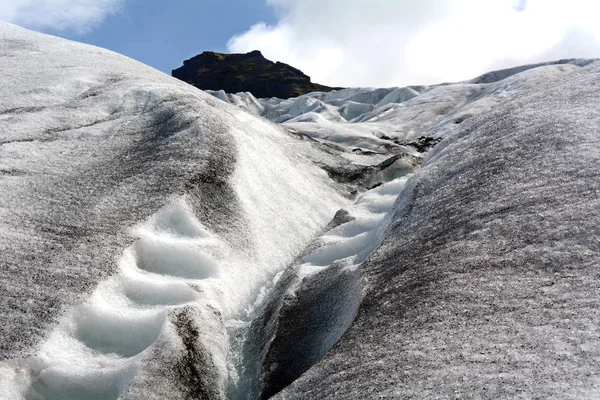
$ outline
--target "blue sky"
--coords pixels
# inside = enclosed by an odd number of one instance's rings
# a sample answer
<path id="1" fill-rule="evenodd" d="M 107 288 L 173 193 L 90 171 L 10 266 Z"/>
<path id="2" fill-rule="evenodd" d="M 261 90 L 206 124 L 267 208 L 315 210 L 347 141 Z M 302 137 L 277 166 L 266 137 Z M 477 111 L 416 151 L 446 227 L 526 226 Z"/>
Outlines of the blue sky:
<path id="1" fill-rule="evenodd" d="M 564 58 L 600 58 L 600 2 L 595 0 L 435 0 L 0 0 L 0 20 L 107 48 L 141 61 L 169 74 L 185 60 L 206 50 L 233 52 L 261 51 L 268 59 L 287 63 L 302 70 L 318 83 L 334 86 L 358 86 L 389 87 L 466 80 L 492 70 Z"/>
<path id="2" fill-rule="evenodd" d="M 206 50 L 221 52 L 226 52 L 229 39 L 236 34 L 243 33 L 252 25 L 259 21 L 273 24 L 276 20 L 273 8 L 269 7 L 261 0 L 177 0 L 173 1 L 161 0 L 126 0 L 116 14 L 105 17 L 104 21 L 95 28 L 83 34 L 69 30 L 61 31 L 46 28 L 42 30 L 62 37 L 103 47 L 128 56 L 170 74 L 172 69 L 180 67 L 183 61 Z"/>

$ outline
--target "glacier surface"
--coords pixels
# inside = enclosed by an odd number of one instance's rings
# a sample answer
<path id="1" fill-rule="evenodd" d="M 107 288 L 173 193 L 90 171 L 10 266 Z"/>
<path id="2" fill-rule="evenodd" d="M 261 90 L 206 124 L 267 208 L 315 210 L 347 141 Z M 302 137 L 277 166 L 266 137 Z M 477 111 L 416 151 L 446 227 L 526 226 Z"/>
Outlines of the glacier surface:
<path id="1" fill-rule="evenodd" d="M 350 328 L 330 351 L 297 380 L 274 397 L 284 399 L 401 398 L 597 398 L 600 393 L 600 340 L 598 296 L 600 287 L 599 174 L 596 166 L 600 160 L 598 126 L 600 118 L 598 111 L 600 67 L 594 64 L 555 80 L 544 80 L 471 120 L 465 127 L 448 135 L 426 158 L 423 168 L 415 173 L 394 208 L 391 227 L 381 245 L 362 265 L 362 278 L 367 282 L 364 299 Z M 526 76 L 540 73 L 534 69 L 525 72 Z"/>
<path id="2" fill-rule="evenodd" d="M 247 93 L 204 92 L 121 55 L 0 23 L 0 260 L 0 398 L 34 400 L 129 399 L 500 398 L 594 398 L 599 394 L 600 334 L 598 327 L 599 204 L 597 87 L 600 71 L 594 60 L 564 60 L 491 72 L 466 82 L 399 88 L 354 88 L 287 99 L 258 99 Z"/>
<path id="3" fill-rule="evenodd" d="M 0 25 L 2 82 L 0 90 L 0 219 L 1 288 L 0 397 L 38 399 L 183 398 L 225 396 L 228 342 L 224 322 L 236 315 L 268 279 L 288 264 L 349 199 L 349 193 L 306 157 L 334 158 L 282 129 L 137 62 L 105 50 L 23 30 L 8 24 Z"/>

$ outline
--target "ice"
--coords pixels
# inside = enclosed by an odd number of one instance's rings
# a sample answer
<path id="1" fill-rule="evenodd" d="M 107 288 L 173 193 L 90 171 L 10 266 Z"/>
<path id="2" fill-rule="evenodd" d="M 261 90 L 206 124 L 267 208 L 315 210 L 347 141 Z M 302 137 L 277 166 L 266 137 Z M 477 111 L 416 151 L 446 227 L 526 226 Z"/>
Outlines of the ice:
<path id="1" fill-rule="evenodd" d="M 212 233 L 197 220 L 184 198 L 177 198 L 160 209 L 145 222 L 133 228 L 131 233 L 138 238 L 132 246 L 124 251 L 120 264 L 122 269 L 119 274 L 100 284 L 87 303 L 80 306 L 70 313 L 42 349 L 42 353 L 50 365 L 34 375 L 37 383 L 32 386 L 33 391 L 44 395 L 71 398 L 76 393 L 94 398 L 117 398 L 128 386 L 127 379 L 132 380 L 138 369 L 138 355 L 148 352 L 160 336 L 168 337 L 165 331 L 170 309 L 204 302 L 225 312 L 239 312 L 238 307 L 244 304 L 243 288 L 252 289 L 277 267 L 271 264 L 281 250 L 271 247 L 279 241 L 286 251 L 293 252 L 288 241 L 282 242 L 285 232 L 280 230 L 267 242 L 268 248 L 262 250 L 255 266 L 244 271 L 235 270 L 234 276 L 224 276 L 221 283 L 220 266 L 215 257 L 219 255 L 223 258 L 232 252 L 229 245 Z M 297 224 L 286 224 L 287 234 L 310 236 L 310 230 L 314 228 L 299 219 Z M 256 210 L 259 235 L 267 233 L 272 220 L 264 221 L 260 217 L 263 213 L 274 212 L 272 203 L 265 204 L 270 210 Z M 84 349 L 90 349 L 101 354 L 116 355 L 120 358 L 102 360 L 104 367 L 100 372 L 94 365 L 98 364 L 98 356 Z M 264 193 L 251 189 L 249 209 L 265 201 L 256 197 Z M 64 342 L 70 342 L 69 348 L 83 347 L 76 357 L 63 353 Z M 79 364 L 81 377 L 67 375 L 72 363 Z M 204 293 L 219 293 L 219 298 L 207 298 L 193 288 L 202 287 Z M 129 378 L 125 379 L 116 367 L 126 364 Z M 97 375 L 99 383 L 83 389 L 88 380 Z M 304 216 L 309 210 L 299 207 L 294 211 Z M 298 173 L 290 170 L 289 177 L 298 177 L 297 184 L 301 181 Z M 64 380 L 74 379 L 77 384 L 64 386 Z M 242 272 L 246 273 L 246 279 L 239 279 Z M 300 198 L 306 202 L 310 198 L 305 195 Z M 286 205 L 295 200 L 283 199 Z M 270 265 L 260 266 L 261 260 Z M 243 259 L 239 258 L 234 262 L 238 263 Z M 254 245 L 260 245 L 260 239 Z"/>
<path id="2" fill-rule="evenodd" d="M 207 394 L 225 397 L 229 346 L 225 324 L 245 312 L 268 281 L 292 261 L 342 206 L 350 202 L 346 187 L 335 182 L 311 160 L 326 160 L 339 163 L 344 160 L 275 125 L 225 103 L 197 89 L 132 60 L 108 51 L 31 32 L 3 22 L 0 26 L 0 70 L 5 74 L 0 92 L 0 234 L 2 309 L 0 352 L 0 399 L 37 399 L 192 398 Z M 263 106 L 249 95 L 226 98 L 235 104 L 237 99 L 259 113 Z"/>
<path id="3" fill-rule="evenodd" d="M 168 281 L 156 279 L 151 277 L 138 276 L 132 277 L 122 277 L 123 291 L 123 295 L 133 303 L 139 306 L 155 307 L 187 304 L 195 301 L 199 299 L 199 294 L 188 285 L 181 281 Z"/>
<path id="4" fill-rule="evenodd" d="M 370 232 L 365 232 L 349 238 L 345 238 L 339 241 L 335 241 L 330 245 L 315 251 L 309 256 L 304 258 L 304 261 L 310 266 L 324 267 L 333 263 L 334 261 L 343 259 L 358 254 L 372 239 Z"/>
<path id="5" fill-rule="evenodd" d="M 273 398 L 279 399 L 400 398 L 594 398 L 600 383 L 597 374 L 600 352 L 597 301 L 599 255 L 598 170 L 593 167 L 599 160 L 597 126 L 600 121 L 597 84 L 600 71 L 595 63 L 582 68 L 570 65 L 552 65 L 523 71 L 497 81 L 493 78 L 475 99 L 462 105 L 463 112 L 477 105 L 493 108 L 473 116 L 468 122 L 433 127 L 444 131 L 445 139 L 428 154 L 422 169 L 413 174 L 391 211 L 389 227 L 380 246 L 365 259 L 360 268 L 365 284 L 364 298 L 350 327 L 325 356 Z M 448 85 L 424 93 L 400 105 L 404 107 L 424 96 L 453 91 Z M 463 90 L 476 90 L 468 84 Z"/>
<path id="6" fill-rule="evenodd" d="M 230 101 L 226 93 L 222 90 L 221 90 L 214 92 L 213 95 L 221 100 L 229 103 Z"/>
<path id="7" fill-rule="evenodd" d="M 398 88 L 388 94 L 374 106 L 377 108 L 388 104 L 395 103 L 401 103 L 409 100 L 421 94 L 412 88 Z"/>
<path id="8" fill-rule="evenodd" d="M 76 325 L 73 336 L 87 347 L 100 352 L 117 354 L 126 357 L 132 357 L 142 352 L 156 341 L 166 320 L 166 314 L 163 310 L 153 311 L 154 310 L 130 312 L 122 307 L 117 310 L 109 308 L 103 309 L 97 304 L 92 303 L 78 307 L 72 318 Z"/>
<path id="9" fill-rule="evenodd" d="M 352 88 L 323 93 L 316 92 L 290 99 L 256 99 L 249 93 L 230 94 L 234 98 L 240 98 L 235 103 L 244 109 L 320 140 L 332 141 L 351 151 L 357 149 L 385 153 L 397 153 L 402 151 L 393 141 L 378 139 L 383 136 L 407 142 L 421 136 L 444 136 L 459 129 L 462 122 L 491 109 L 497 105 L 541 84 L 548 84 L 589 64 L 589 60 L 572 59 L 519 67 L 503 71 L 497 71 L 469 81 L 450 84 L 379 89 L 369 88 Z M 351 157 L 347 158 L 360 163 L 369 163 L 364 157 Z M 259 103 L 262 107 L 248 106 Z"/>
<path id="10" fill-rule="evenodd" d="M 282 278 L 263 314 L 265 321 L 254 322 L 250 337 L 259 342 L 273 340 L 265 352 L 254 355 L 251 361 L 263 365 L 258 388 L 249 385 L 251 392 L 267 398 L 294 380 L 321 358 L 350 326 L 358 310 L 357 298 L 362 298 L 359 275 L 365 262 L 378 272 L 377 248 L 393 251 L 396 242 L 386 242 L 391 229 L 398 229 L 397 216 L 410 212 L 419 179 L 414 179 L 407 185 L 406 175 L 415 167 L 404 158 L 397 158 L 388 163 L 387 167 L 363 181 L 366 187 L 377 186 L 362 195 L 350 210 L 350 221 L 342 221 L 317 239 L 307 248 L 308 252 L 296 265 L 296 269 Z M 394 144 L 423 135 L 447 137 L 463 130 L 491 110 L 542 87 L 551 87 L 579 73 L 589 62 L 581 59 L 520 69 L 497 78 L 425 87 L 378 89 L 351 89 L 329 93 L 314 93 L 306 95 L 306 99 L 268 100 L 269 113 L 263 115 L 310 137 L 326 143 L 334 143 L 347 151 L 368 150 L 381 154 L 398 154 L 405 150 Z M 316 99 L 334 108 L 347 122 L 339 122 L 331 118 L 331 107 L 325 113 L 322 108 L 306 108 L 307 112 L 291 119 L 288 111 L 292 104 L 317 104 L 312 99 Z M 293 384 L 289 391 L 292 397 L 312 398 L 313 389 L 309 383 L 296 392 Z M 368 384 L 360 391 L 348 390 L 349 397 L 362 397 L 374 388 Z M 356 158 L 346 157 L 353 162 L 371 166 L 362 154 Z M 435 153 L 445 154 L 456 150 L 446 148 L 448 142 L 443 142 Z M 337 397 L 325 384 L 320 390 L 323 395 Z M 440 155 L 428 155 L 428 163 L 434 167 Z M 361 376 L 368 382 L 380 382 L 377 378 L 372 379 L 366 370 Z M 439 207 L 447 203 L 458 207 L 452 199 L 442 198 Z M 403 229 L 408 232 L 421 222 L 415 220 Z M 352 349 L 361 348 L 361 343 L 352 342 Z M 401 260 L 387 267 L 403 266 Z M 331 376 L 329 372 L 322 375 L 324 382 Z M 339 378 L 350 389 L 353 384 Z M 475 156 L 470 153 L 462 157 L 468 159 Z M 394 241 L 402 243 L 403 238 L 395 237 Z M 352 359 L 355 365 L 361 365 L 360 360 Z M 445 183 L 439 182 L 439 188 L 445 187 Z M 397 140 L 381 139 L 385 136 Z M 340 357 L 350 357 L 343 352 Z"/>
<path id="11" fill-rule="evenodd" d="M 141 239 L 136 242 L 135 250 L 136 265 L 141 269 L 150 272 L 168 276 L 173 276 L 191 279 L 204 279 L 212 277 L 218 277 L 219 271 L 219 267 L 218 262 L 200 250 L 188 244 L 172 243 Z"/>
<path id="12" fill-rule="evenodd" d="M 91 374 L 89 370 L 70 367 L 52 367 L 43 370 L 38 377 L 38 381 L 32 385 L 40 394 L 30 394 L 28 399 L 35 400 L 39 399 L 52 400 L 106 400 L 117 399 L 125 388 L 129 379 L 131 379 L 131 371 L 127 368 L 112 368 L 108 367 L 95 369 Z"/>
<path id="13" fill-rule="evenodd" d="M 593 393 L 598 344 L 593 293 L 597 288 L 597 177 L 591 165 L 597 164 L 595 103 L 598 68 L 589 60 L 570 60 L 494 72 L 467 82 L 399 88 L 352 88 L 288 99 L 257 99 L 249 93 L 204 92 L 113 52 L 31 32 L 2 22 L 0 26 L 0 242 L 0 318 L 0 398 L 32 400 L 202 398 L 265 398 L 278 394 L 294 398 L 447 397 L 491 387 L 492 397 Z M 445 138 L 429 154 L 410 141 L 422 136 Z"/>
<path id="14" fill-rule="evenodd" d="M 153 215 L 149 221 L 150 228 L 150 232 L 160 232 L 164 234 L 172 234 L 176 236 L 191 238 L 209 238 L 209 233 L 198 221 L 193 214 L 193 212 L 189 206 L 183 199 L 179 199 L 160 209 L 157 213 Z M 137 235 L 143 235 L 143 232 L 138 232 Z"/>
<path id="15" fill-rule="evenodd" d="M 310 251 L 300 260 L 289 268 L 275 288 L 261 316 L 253 322 L 251 333 L 257 340 L 266 342 L 266 348 L 259 352 L 250 348 L 245 351 L 252 356 L 250 361 L 262 366 L 262 372 L 253 372 L 260 375 L 260 387 L 245 387 L 251 395 L 266 398 L 276 393 L 299 376 L 322 357 L 336 343 L 353 321 L 362 297 L 361 264 L 380 244 L 391 221 L 391 215 L 395 202 L 402 194 L 410 174 L 384 183 L 362 194 L 355 203 L 339 212 L 332 222 L 332 227 L 317 238 L 309 246 Z"/>
<path id="16" fill-rule="evenodd" d="M 340 109 L 340 114 L 345 120 L 349 121 L 369 111 L 373 110 L 374 106 L 370 104 L 359 103 L 350 101 L 344 104 Z"/>
<path id="17" fill-rule="evenodd" d="M 376 247 L 381 239 L 380 235 L 386 224 L 384 222 L 411 175 L 407 175 L 394 179 L 364 193 L 353 206 L 346 209 L 352 220 L 335 227 L 320 237 L 321 245 L 310 254 L 303 258 L 303 263 L 300 267 L 299 275 L 303 278 L 313 273 L 321 270 L 314 267 L 327 267 L 337 261 L 352 257 L 356 258 L 349 264 L 356 265 L 361 263 L 367 254 Z"/>

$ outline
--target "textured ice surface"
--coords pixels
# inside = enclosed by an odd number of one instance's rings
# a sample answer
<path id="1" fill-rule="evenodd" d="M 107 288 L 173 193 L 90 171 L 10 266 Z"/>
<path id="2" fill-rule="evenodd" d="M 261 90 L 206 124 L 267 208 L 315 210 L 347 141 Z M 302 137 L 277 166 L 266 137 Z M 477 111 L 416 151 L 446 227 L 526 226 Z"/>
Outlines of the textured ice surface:
<path id="1" fill-rule="evenodd" d="M 386 235 L 391 218 L 391 212 L 396 201 L 403 191 L 409 176 L 404 176 L 387 182 L 364 193 L 354 204 L 339 211 L 327 230 L 307 247 L 305 254 L 297 263 L 290 267 L 279 281 L 264 312 L 264 317 L 256 320 L 254 329 L 270 339 L 261 357 L 262 370 L 260 377 L 259 397 L 265 399 L 283 389 L 315 363 L 336 343 L 353 321 L 362 298 L 363 284 L 361 280 L 360 266 Z"/>
<path id="2" fill-rule="evenodd" d="M 26 399 L 217 398 L 225 396 L 227 340 L 224 322 L 241 311 L 269 278 L 285 267 L 348 200 L 338 192 L 341 188 L 306 157 L 327 161 L 336 158 L 269 122 L 255 117 L 146 66 L 109 51 L 31 32 L 2 22 L 0 26 L 0 192 L 0 318 L 0 398 Z"/>
<path id="3" fill-rule="evenodd" d="M 256 99 L 250 94 L 205 93 L 134 61 L 108 51 L 0 24 L 0 261 L 0 398 L 12 400 L 266 398 L 280 391 L 279 398 L 515 398 L 586 398 L 599 394 L 598 265 L 598 134 L 598 68 L 588 60 L 570 60 L 493 72 L 463 83 L 383 89 L 357 88 L 285 99 Z M 409 177 L 424 159 L 418 136 L 443 138 L 420 171 Z"/>
<path id="4" fill-rule="evenodd" d="M 268 398 L 298 377 L 325 354 L 350 325 L 362 298 L 362 287 L 359 268 L 364 259 L 378 246 L 386 231 L 392 206 L 405 186 L 408 176 L 403 176 L 382 184 L 362 194 L 355 203 L 339 211 L 321 235 L 310 243 L 299 258 L 265 287 L 265 292 L 249 310 L 247 316 L 230 325 L 230 331 L 235 340 L 235 349 L 230 356 L 230 398 L 241 399 Z"/>
<path id="5" fill-rule="evenodd" d="M 469 81 L 449 84 L 395 88 L 352 88 L 323 93 L 317 92 L 290 99 L 256 99 L 249 93 L 228 94 L 228 100 L 251 113 L 259 115 L 319 140 L 332 141 L 351 151 L 364 150 L 382 154 L 400 152 L 398 144 L 381 137 L 408 141 L 420 136 L 443 136 L 461 128 L 460 124 L 467 119 L 486 111 L 519 94 L 525 89 L 549 84 L 593 62 L 593 60 L 570 59 L 539 64 L 522 66 L 500 71 L 491 72 Z M 218 97 L 223 99 L 223 93 L 208 91 Z M 353 162 L 356 158 L 346 157 Z"/>
<path id="6" fill-rule="evenodd" d="M 411 178 L 394 210 L 393 223 L 382 245 L 361 265 L 367 288 L 355 322 L 323 359 L 274 398 L 289 399 L 398 398 L 598 398 L 600 383 L 599 269 L 600 263 L 600 175 L 596 166 L 600 160 L 599 67 L 592 65 L 557 79 L 543 79 L 520 91 L 519 96 L 496 106 L 494 111 L 482 113 L 445 138 L 431 153 L 423 168 Z M 540 77 L 535 70 L 529 70 L 531 80 Z M 514 83 L 520 74 L 505 80 Z"/>

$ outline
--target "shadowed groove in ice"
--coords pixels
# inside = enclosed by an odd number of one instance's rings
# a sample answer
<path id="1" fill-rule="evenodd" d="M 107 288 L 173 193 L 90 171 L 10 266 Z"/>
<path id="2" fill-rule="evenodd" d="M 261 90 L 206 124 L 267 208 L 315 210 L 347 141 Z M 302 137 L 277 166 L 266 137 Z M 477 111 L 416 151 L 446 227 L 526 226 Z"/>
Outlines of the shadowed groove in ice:
<path id="1" fill-rule="evenodd" d="M 205 279 L 218 275 L 218 266 L 217 261 L 204 252 L 199 249 L 195 245 L 187 243 L 162 241 L 161 240 L 141 238 L 134 245 L 135 256 L 137 265 L 140 269 L 157 274 L 182 278 L 187 279 Z"/>
<path id="2" fill-rule="evenodd" d="M 303 374 L 322 358 L 352 324 L 362 300 L 363 287 L 360 268 L 363 262 L 380 244 L 391 221 L 390 213 L 395 203 L 402 194 L 410 175 L 404 175 L 365 192 L 352 206 L 345 208 L 347 214 L 344 222 L 327 231 L 316 240 L 312 252 L 305 256 L 296 270 L 289 270 L 296 277 L 282 281 L 282 286 L 276 289 L 281 303 L 273 302 L 263 311 L 265 319 L 255 330 L 268 338 L 267 349 L 260 349 L 254 356 L 259 358 L 261 369 L 254 377 L 259 383 L 253 386 L 240 379 L 231 383 L 240 398 L 247 398 L 243 392 L 256 391 L 260 399 L 270 398 Z"/>

